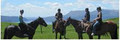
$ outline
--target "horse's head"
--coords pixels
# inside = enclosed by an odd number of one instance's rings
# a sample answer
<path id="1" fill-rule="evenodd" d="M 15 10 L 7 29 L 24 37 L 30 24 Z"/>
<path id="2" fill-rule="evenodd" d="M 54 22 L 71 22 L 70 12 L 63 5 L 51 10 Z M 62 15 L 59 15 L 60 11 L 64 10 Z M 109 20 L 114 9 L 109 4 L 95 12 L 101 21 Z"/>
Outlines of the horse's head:
<path id="1" fill-rule="evenodd" d="M 40 25 L 42 25 L 46 27 L 47 25 L 47 24 L 44 20 L 44 19 L 40 17 L 36 20 L 38 21 Z"/>
<path id="2" fill-rule="evenodd" d="M 65 23 L 64 26 L 66 26 L 70 25 L 70 23 L 71 17 L 69 17 Z"/>

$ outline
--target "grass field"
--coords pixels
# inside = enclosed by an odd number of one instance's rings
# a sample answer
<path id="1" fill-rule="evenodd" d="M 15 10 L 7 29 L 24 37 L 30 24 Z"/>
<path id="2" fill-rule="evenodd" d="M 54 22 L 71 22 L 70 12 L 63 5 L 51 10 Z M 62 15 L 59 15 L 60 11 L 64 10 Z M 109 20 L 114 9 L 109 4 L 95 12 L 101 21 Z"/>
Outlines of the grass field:
<path id="1" fill-rule="evenodd" d="M 41 35 L 40 25 L 39 27 L 38 25 L 38 27 L 33 38 L 36 39 L 55 39 L 55 35 L 56 34 L 52 33 L 52 25 L 48 25 L 47 27 L 42 27 L 43 29 L 42 28 L 43 32 Z M 66 37 L 69 39 L 78 39 L 78 35 L 77 34 L 72 26 L 72 25 L 68 26 L 67 25 L 66 33 Z M 17 23 L 11 23 L 5 22 L 1 22 L 1 36 L 2 40 L 4 36 L 3 37 L 5 28 L 6 27 L 11 24 L 18 25 Z M 111 20 L 118 24 L 119 24 L 119 18 L 114 18 L 112 19 L 108 19 L 106 20 Z M 100 38 L 105 39 L 110 39 L 110 38 L 109 34 L 108 36 L 103 36 Z M 88 35 L 85 33 L 84 32 L 83 37 L 84 39 L 88 39 Z M 14 35 L 13 39 L 25 39 L 29 37 L 23 38 L 19 38 L 15 36 Z M 94 36 L 94 39 L 98 38 L 96 37 L 98 36 Z M 58 37 L 59 39 L 59 35 L 58 33 Z M 104 21 L 106 21 L 105 19 Z M 117 29 L 119 30 L 119 28 Z M 117 32 L 119 33 L 119 31 Z M 118 36 L 119 36 L 119 35 L 118 34 Z"/>

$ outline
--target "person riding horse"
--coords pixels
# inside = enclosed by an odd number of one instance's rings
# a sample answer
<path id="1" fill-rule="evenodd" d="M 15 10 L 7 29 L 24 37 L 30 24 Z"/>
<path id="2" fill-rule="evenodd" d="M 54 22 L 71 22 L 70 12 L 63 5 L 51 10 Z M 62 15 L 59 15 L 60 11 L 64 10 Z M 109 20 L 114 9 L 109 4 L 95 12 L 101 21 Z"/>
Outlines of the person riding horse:
<path id="1" fill-rule="evenodd" d="M 61 11 L 60 7 L 57 11 L 59 12 L 55 14 L 55 18 L 56 18 L 55 22 L 52 23 L 55 24 L 56 24 L 57 21 L 62 21 L 63 16 L 61 12 Z M 54 29 L 53 27 L 53 31 L 56 31 Z M 53 26 L 55 26 L 54 24 Z"/>
<path id="2" fill-rule="evenodd" d="M 89 20 L 90 22 L 90 13 L 88 8 L 86 8 L 85 11 L 86 12 L 85 17 L 83 20 L 84 23 L 88 22 Z"/>
<path id="3" fill-rule="evenodd" d="M 20 10 L 19 22 L 20 20 L 19 26 L 21 29 L 21 31 L 24 36 L 28 36 L 27 32 L 27 28 L 29 28 L 33 30 L 35 30 L 33 28 L 26 24 L 23 20 L 23 16 L 22 16 L 24 12 L 24 10 Z"/>
<path id="4" fill-rule="evenodd" d="M 93 25 L 93 29 L 91 35 L 95 35 L 96 31 L 96 28 L 100 28 L 100 27 L 102 24 L 102 14 L 101 10 L 102 12 L 101 7 L 97 7 L 98 14 L 96 19 L 94 20 L 95 24 Z"/>
<path id="5" fill-rule="evenodd" d="M 83 32 L 86 32 L 84 25 L 84 23 L 91 21 L 90 20 L 90 13 L 88 8 L 86 8 L 85 11 L 86 13 L 84 19 L 82 19 L 82 22 Z"/>
<path id="6" fill-rule="evenodd" d="M 63 16 L 61 12 L 61 9 L 58 9 L 58 13 L 56 13 L 55 17 L 57 20 L 58 21 L 62 20 Z"/>

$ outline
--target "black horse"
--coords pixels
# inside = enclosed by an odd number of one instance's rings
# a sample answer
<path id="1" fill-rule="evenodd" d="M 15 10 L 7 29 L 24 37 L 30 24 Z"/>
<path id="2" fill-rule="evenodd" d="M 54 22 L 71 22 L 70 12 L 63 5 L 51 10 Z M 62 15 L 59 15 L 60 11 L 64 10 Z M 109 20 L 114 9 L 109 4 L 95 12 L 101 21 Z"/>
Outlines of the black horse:
<path id="1" fill-rule="evenodd" d="M 22 38 L 26 37 L 25 35 L 24 37 L 19 26 L 13 25 L 9 25 L 9 26 L 5 28 L 4 35 L 4 39 L 10 39 L 14 36 Z M 33 30 L 29 28 L 25 29 L 28 31 L 26 33 L 29 35 L 27 37 L 30 39 L 32 39 L 34 34 L 35 34 L 35 31 L 36 29 L 39 24 L 45 26 L 46 28 L 47 25 L 43 18 L 39 17 L 39 18 L 35 20 L 30 23 L 28 23 L 28 25 L 35 29 L 35 30 Z"/>

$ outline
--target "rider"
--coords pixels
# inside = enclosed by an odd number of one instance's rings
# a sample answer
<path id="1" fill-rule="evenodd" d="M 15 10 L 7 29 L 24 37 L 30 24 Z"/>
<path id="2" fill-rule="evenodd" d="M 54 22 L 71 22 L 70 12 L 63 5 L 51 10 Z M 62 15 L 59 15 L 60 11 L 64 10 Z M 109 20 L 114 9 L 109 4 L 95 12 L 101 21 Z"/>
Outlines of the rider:
<path id="1" fill-rule="evenodd" d="M 33 30 L 34 30 L 31 26 L 27 25 L 23 20 L 23 16 L 22 16 L 24 12 L 24 10 L 20 10 L 20 12 L 19 21 L 20 21 L 19 25 L 21 29 L 22 33 L 24 36 L 28 36 L 27 32 L 27 28 L 29 28 Z"/>
<path id="2" fill-rule="evenodd" d="M 99 28 L 102 24 L 102 14 L 101 10 L 102 12 L 101 7 L 97 7 L 98 14 L 96 19 L 93 21 L 96 22 L 93 26 L 92 34 L 90 35 L 95 35 L 96 31 L 96 27 L 98 26 Z"/>
<path id="3" fill-rule="evenodd" d="M 89 22 L 90 20 L 90 13 L 88 8 L 86 8 L 85 11 L 86 12 L 85 16 L 83 20 L 83 23 Z M 83 32 L 85 32 L 84 24 L 83 26 L 82 24 L 83 30 L 84 28 Z"/>
<path id="4" fill-rule="evenodd" d="M 85 20 L 85 23 L 89 21 L 90 21 L 90 13 L 88 8 L 86 8 L 85 11 L 86 12 L 84 20 Z"/>
<path id="5" fill-rule="evenodd" d="M 63 16 L 61 12 L 61 9 L 59 7 L 58 12 L 59 13 L 56 13 L 55 17 L 57 20 L 58 21 L 62 20 Z"/>
<path id="6" fill-rule="evenodd" d="M 63 16 L 61 12 L 61 11 L 60 7 L 57 11 L 59 12 L 55 14 L 55 18 L 56 18 L 55 22 L 53 24 L 56 24 L 57 21 L 62 21 Z M 54 26 L 55 25 L 53 25 L 53 26 Z M 54 30 L 53 29 L 53 31 L 54 31 Z"/>

